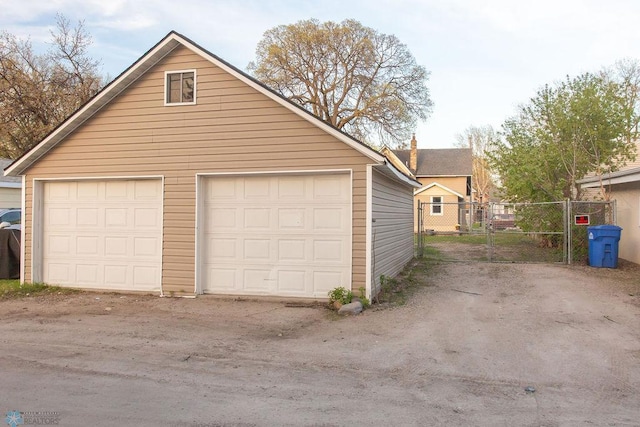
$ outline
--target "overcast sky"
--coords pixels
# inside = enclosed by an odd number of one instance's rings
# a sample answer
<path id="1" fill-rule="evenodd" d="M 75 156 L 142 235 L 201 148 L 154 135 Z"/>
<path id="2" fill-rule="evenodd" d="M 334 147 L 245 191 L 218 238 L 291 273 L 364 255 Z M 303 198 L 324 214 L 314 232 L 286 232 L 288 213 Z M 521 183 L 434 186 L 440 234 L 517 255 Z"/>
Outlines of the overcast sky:
<path id="1" fill-rule="evenodd" d="M 431 73 L 428 85 L 435 105 L 431 116 L 415 130 L 421 148 L 452 147 L 456 136 L 470 126 L 492 125 L 498 130 L 504 120 L 515 113 L 518 105 L 527 102 L 541 86 L 587 71 L 597 71 L 623 58 L 640 59 L 640 2 L 632 0 L 548 0 L 523 1 L 505 0 L 297 0 L 0 0 L 0 28 L 21 37 L 30 37 L 35 47 L 51 38 L 49 32 L 55 25 L 55 13 L 60 12 L 72 21 L 83 20 L 94 41 L 91 55 L 102 62 L 104 72 L 114 78 L 172 30 L 179 32 L 208 50 L 243 70 L 255 55 L 255 48 L 266 29 L 311 18 L 337 21 L 352 18 L 383 33 L 396 35 Z"/>

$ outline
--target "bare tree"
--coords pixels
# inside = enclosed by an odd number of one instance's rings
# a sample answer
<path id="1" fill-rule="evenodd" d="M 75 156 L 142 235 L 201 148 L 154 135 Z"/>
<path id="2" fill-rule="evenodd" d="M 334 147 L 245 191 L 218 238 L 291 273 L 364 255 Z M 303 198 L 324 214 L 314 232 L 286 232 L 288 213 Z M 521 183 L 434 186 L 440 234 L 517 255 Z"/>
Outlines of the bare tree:
<path id="1" fill-rule="evenodd" d="M 477 193 L 476 199 L 481 202 L 488 202 L 494 191 L 496 186 L 495 179 L 490 166 L 487 155 L 498 140 L 498 135 L 490 125 L 479 127 L 471 126 L 465 130 L 463 134 L 457 134 L 455 146 L 462 148 L 471 148 L 473 157 L 472 164 L 472 180 L 474 188 Z"/>
<path id="2" fill-rule="evenodd" d="M 58 14 L 56 31 L 51 31 L 52 41 L 50 49 L 44 54 L 36 54 L 29 40 L 22 40 L 7 32 L 0 32 L 0 156 L 12 158 L 17 158 L 36 144 L 60 123 L 96 93 L 101 88 L 103 81 L 98 72 L 99 62 L 90 58 L 87 50 L 91 43 L 91 38 L 84 28 L 83 22 L 79 22 L 74 28 L 64 16 Z"/>
<path id="3" fill-rule="evenodd" d="M 340 23 L 306 20 L 290 25 L 283 25 L 267 30 L 256 48 L 256 60 L 248 65 L 248 69 L 257 78 L 284 96 L 297 103 L 323 120 L 361 140 L 378 140 L 394 146 L 402 146 L 414 130 L 418 119 L 426 119 L 431 109 L 432 104 L 426 84 L 429 74 L 424 67 L 418 65 L 409 50 L 395 36 L 382 34 L 354 20 L 346 20 Z"/>

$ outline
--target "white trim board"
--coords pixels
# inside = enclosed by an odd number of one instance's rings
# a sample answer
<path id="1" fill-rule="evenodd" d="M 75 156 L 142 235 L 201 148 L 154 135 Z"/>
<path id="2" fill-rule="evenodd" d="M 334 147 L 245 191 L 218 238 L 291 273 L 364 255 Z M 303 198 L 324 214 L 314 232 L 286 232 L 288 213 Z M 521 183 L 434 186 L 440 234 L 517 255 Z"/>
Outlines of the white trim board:
<path id="1" fill-rule="evenodd" d="M 414 196 L 419 194 L 429 189 L 434 187 L 434 186 L 439 188 L 452 194 L 464 199 L 466 197 L 461 194 L 451 189 L 436 182 L 430 184 L 415 191 L 414 192 Z"/>

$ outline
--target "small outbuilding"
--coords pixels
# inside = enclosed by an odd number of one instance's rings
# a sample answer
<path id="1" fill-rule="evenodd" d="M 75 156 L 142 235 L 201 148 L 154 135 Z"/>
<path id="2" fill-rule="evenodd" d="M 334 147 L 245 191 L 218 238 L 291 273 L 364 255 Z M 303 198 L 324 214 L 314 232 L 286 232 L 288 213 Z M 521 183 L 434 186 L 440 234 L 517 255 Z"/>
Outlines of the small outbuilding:
<path id="1" fill-rule="evenodd" d="M 413 190 L 421 185 L 377 151 L 324 122 L 180 34 L 171 32 L 36 146 L 4 170 L 7 176 L 21 176 L 24 188 L 21 280 L 81 288 L 157 292 L 168 295 L 216 294 L 316 298 L 326 298 L 329 290 L 339 286 L 356 291 L 362 287 L 370 297 L 378 292 L 380 275 L 395 276 L 413 258 Z"/>
<path id="2" fill-rule="evenodd" d="M 22 181 L 20 177 L 10 176 L 0 176 L 0 209 L 11 209 L 20 208 L 22 204 Z M 0 158 L 0 166 L 3 170 L 13 162 L 9 159 Z"/>

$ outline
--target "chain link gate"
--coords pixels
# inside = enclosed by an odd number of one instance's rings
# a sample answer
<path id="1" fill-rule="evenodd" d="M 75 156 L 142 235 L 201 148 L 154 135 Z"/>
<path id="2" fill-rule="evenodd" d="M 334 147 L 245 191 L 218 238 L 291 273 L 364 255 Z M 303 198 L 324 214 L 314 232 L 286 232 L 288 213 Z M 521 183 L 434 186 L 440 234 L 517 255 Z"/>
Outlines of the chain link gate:
<path id="1" fill-rule="evenodd" d="M 615 202 L 588 202 L 567 200 L 558 202 L 505 204 L 501 203 L 440 203 L 418 202 L 416 226 L 416 251 L 418 256 L 441 261 L 456 262 L 515 262 L 538 263 L 584 263 L 588 257 L 587 231 L 585 225 L 575 225 L 574 217 L 588 215 L 590 219 L 590 225 L 616 224 Z"/>

